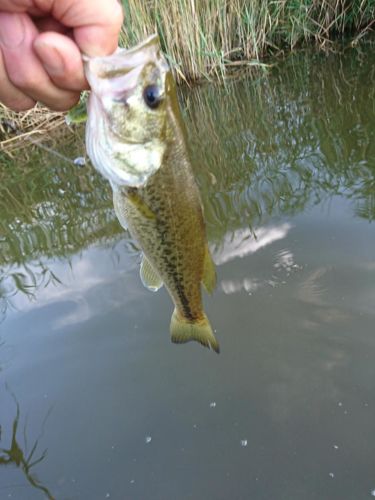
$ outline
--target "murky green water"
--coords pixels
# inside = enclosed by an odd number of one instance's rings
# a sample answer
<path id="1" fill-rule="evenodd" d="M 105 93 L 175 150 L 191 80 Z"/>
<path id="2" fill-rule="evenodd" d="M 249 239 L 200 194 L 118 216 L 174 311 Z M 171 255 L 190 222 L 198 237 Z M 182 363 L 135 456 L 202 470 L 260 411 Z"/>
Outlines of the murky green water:
<path id="1" fill-rule="evenodd" d="M 228 89 L 212 86 L 190 90 L 184 100 L 196 171 L 204 199 L 209 239 L 218 267 L 218 289 L 204 304 L 223 350 L 219 356 L 193 343 L 182 346 L 171 345 L 168 333 L 172 304 L 164 289 L 153 295 L 142 287 L 138 274 L 139 252 L 114 218 L 109 187 L 89 166 L 81 167 L 43 151 L 32 154 L 29 163 L 1 161 L 0 206 L 0 300 L 2 319 L 0 326 L 0 499 L 55 499 L 237 499 L 360 500 L 375 496 L 375 155 L 374 49 L 366 45 L 340 54 L 299 54 L 276 66 L 266 76 L 228 85 Z M 59 150 L 70 160 L 82 154 L 82 140 L 73 135 L 64 138 Z"/>

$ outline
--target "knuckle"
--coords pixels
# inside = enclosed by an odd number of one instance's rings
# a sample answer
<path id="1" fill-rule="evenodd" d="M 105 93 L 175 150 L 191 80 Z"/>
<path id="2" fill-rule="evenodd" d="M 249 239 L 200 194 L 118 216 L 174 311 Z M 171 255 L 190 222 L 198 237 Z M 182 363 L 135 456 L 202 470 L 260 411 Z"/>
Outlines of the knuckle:
<path id="1" fill-rule="evenodd" d="M 10 98 L 6 98 L 1 101 L 10 109 L 17 112 L 27 111 L 35 106 L 36 102 L 30 98 L 25 96 L 26 97 Z"/>
<path id="2" fill-rule="evenodd" d="M 63 112 L 68 110 L 76 104 L 79 100 L 79 92 L 78 94 L 74 93 L 76 94 L 65 96 L 61 97 L 63 98 L 53 100 L 53 102 L 44 103 L 49 107 L 49 108 L 54 110 Z"/>
<path id="3" fill-rule="evenodd" d="M 26 91 L 32 91 L 36 89 L 40 89 L 42 87 L 43 83 L 31 73 L 28 73 L 20 71 L 17 71 L 12 74 L 8 75 L 10 80 L 13 85 L 21 90 Z"/>

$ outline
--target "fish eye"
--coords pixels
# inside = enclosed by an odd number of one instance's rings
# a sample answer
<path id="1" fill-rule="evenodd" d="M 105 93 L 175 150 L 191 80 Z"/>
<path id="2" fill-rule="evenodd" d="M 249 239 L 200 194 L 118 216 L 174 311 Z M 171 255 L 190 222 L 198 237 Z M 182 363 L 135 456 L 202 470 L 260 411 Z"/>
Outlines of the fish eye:
<path id="1" fill-rule="evenodd" d="M 156 109 L 159 105 L 161 103 L 162 97 L 160 96 L 160 92 L 158 86 L 154 85 L 150 85 L 146 87 L 145 88 L 143 92 L 143 97 L 145 102 L 148 107 L 152 109 Z"/>

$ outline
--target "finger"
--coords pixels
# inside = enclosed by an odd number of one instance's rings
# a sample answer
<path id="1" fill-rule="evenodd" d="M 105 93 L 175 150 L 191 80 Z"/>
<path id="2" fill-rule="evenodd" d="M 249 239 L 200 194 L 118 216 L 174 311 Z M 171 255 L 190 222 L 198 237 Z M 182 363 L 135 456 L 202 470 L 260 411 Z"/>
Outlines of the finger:
<path id="1" fill-rule="evenodd" d="M 1 10 L 8 12 L 17 12 L 19 13 L 28 11 L 27 12 L 32 15 L 41 15 L 44 10 L 43 8 L 42 10 L 35 6 L 34 0 L 1 0 Z"/>
<path id="2" fill-rule="evenodd" d="M 1 0 L 1 9 L 5 11 L 14 12 L 25 12 L 27 8 L 32 7 L 33 7 L 33 2 L 29 0 Z"/>
<path id="3" fill-rule="evenodd" d="M 0 40 L 5 66 L 9 80 L 16 87 L 24 94 L 35 100 L 43 103 L 52 109 L 57 110 L 66 110 L 73 106 L 79 99 L 79 92 L 61 89 L 54 84 L 33 50 L 33 43 L 38 34 L 38 32 L 31 20 L 26 14 L 13 14 L 0 12 Z"/>
<path id="4" fill-rule="evenodd" d="M 11 109 L 15 111 L 25 111 L 34 107 L 35 101 L 31 98 L 27 96 L 19 90 L 9 81 L 7 73 L 5 69 L 4 63 L 1 50 L 0 51 L 0 101 L 6 106 Z"/>
<path id="5" fill-rule="evenodd" d="M 78 2 L 75 0 L 53 0 L 53 5 L 51 14 L 63 24 L 74 29 L 74 38 L 80 49 L 85 54 L 91 56 L 103 56 L 113 53 L 117 47 L 119 34 L 123 20 L 123 12 L 120 3 L 116 0 L 96 0 L 94 9 L 92 0 L 82 0 Z"/>
<path id="6" fill-rule="evenodd" d="M 47 32 L 37 36 L 34 42 L 34 49 L 49 77 L 58 88 L 69 90 L 80 91 L 89 87 L 86 78 L 85 78 L 81 54 L 76 44 L 69 38 L 61 34 L 51 32 Z"/>

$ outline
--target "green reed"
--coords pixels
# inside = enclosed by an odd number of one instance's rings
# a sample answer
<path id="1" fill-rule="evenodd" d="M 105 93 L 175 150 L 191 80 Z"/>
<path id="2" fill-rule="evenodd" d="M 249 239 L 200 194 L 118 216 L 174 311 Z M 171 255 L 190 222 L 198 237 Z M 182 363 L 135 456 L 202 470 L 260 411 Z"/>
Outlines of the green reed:
<path id="1" fill-rule="evenodd" d="M 332 40 L 347 33 L 352 33 L 352 44 L 372 28 L 375 16 L 375 0 L 261 0 L 138 0 L 134 1 L 123 0 L 125 18 L 121 41 L 126 46 L 130 46 L 156 30 L 159 34 L 164 48 L 179 80 L 211 79 L 226 75 L 230 67 L 244 65 L 254 65 L 267 55 L 278 53 L 287 49 L 293 49 L 305 42 L 313 42 L 324 48 L 331 44 Z"/>

